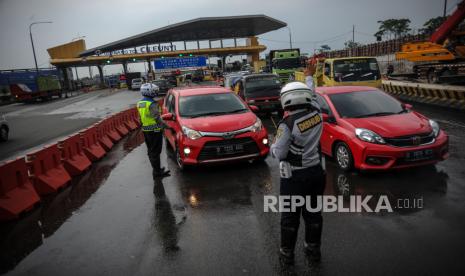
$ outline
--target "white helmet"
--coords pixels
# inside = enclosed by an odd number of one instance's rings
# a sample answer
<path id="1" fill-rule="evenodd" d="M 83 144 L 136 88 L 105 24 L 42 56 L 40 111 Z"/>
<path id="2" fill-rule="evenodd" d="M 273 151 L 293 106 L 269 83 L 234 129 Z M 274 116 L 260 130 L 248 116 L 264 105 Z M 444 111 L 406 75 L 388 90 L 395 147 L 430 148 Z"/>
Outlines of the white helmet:
<path id="1" fill-rule="evenodd" d="M 145 83 L 140 86 L 140 91 L 142 95 L 143 96 L 153 98 L 157 96 L 158 88 L 157 86 L 151 83 Z"/>
<path id="2" fill-rule="evenodd" d="M 281 98 L 281 104 L 284 109 L 291 106 L 304 105 L 310 105 L 313 97 L 313 92 L 306 84 L 299 82 L 290 82 L 285 85 L 281 90 L 280 94 Z"/>

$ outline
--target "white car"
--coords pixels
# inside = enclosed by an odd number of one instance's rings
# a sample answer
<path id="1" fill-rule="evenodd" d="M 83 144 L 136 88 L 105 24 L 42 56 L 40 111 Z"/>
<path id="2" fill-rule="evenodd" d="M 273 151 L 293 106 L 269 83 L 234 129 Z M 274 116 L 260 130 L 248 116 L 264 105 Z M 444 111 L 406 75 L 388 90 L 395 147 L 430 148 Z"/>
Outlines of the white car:
<path id="1" fill-rule="evenodd" d="M 134 78 L 133 80 L 132 78 L 131 85 L 131 89 L 134 90 L 139 90 L 141 86 L 143 83 L 143 79 L 141 78 Z"/>
<path id="2" fill-rule="evenodd" d="M 152 83 L 146 83 L 142 84 L 140 88 L 142 89 L 140 90 L 144 89 L 148 89 L 146 88 L 150 89 L 155 92 L 155 93 L 158 97 L 160 91 L 158 86 L 156 84 Z"/>

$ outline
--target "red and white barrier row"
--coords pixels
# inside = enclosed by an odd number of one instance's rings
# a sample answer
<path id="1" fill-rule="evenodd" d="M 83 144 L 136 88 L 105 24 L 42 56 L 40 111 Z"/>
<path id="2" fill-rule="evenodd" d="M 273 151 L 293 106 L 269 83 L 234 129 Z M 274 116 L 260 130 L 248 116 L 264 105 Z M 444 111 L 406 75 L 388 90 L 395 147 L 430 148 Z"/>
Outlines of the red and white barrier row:
<path id="1" fill-rule="evenodd" d="M 22 214 L 34 208 L 40 201 L 40 197 L 55 192 L 69 185 L 72 177 L 77 176 L 88 170 L 92 163 L 101 159 L 115 144 L 131 131 L 136 129 L 140 126 L 140 122 L 137 110 L 133 108 L 113 115 L 65 139 L 20 158 L 0 164 L 0 221 L 16 219 Z"/>

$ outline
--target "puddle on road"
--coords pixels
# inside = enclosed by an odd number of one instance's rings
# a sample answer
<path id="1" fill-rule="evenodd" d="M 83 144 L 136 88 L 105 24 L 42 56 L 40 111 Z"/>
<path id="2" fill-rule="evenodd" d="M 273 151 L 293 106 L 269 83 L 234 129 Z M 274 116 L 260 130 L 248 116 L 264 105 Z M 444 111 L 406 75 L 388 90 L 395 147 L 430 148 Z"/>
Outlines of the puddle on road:
<path id="1" fill-rule="evenodd" d="M 144 142 L 144 138 L 141 131 L 136 131 L 131 133 L 114 146 L 114 147 L 103 159 L 98 162 L 93 164 L 90 170 L 81 176 L 73 179 L 71 184 L 65 189 L 57 194 L 49 196 L 43 199 L 41 207 L 28 214 L 18 221 L 11 222 L 0 225 L 0 275 L 14 268 L 19 262 L 43 243 L 44 239 L 54 234 L 66 220 L 72 216 L 99 188 L 106 180 L 117 165 L 125 156 Z"/>

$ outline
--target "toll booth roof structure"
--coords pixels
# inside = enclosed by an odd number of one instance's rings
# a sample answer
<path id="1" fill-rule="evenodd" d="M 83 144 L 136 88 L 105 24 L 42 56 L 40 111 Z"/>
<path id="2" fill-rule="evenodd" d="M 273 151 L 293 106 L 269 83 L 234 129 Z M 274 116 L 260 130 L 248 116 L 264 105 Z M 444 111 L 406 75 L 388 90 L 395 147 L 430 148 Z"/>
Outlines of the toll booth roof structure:
<path id="1" fill-rule="evenodd" d="M 128 64 L 128 62 L 145 61 L 162 57 L 175 57 L 181 55 L 204 55 L 222 57 L 230 55 L 247 55 L 250 62 L 258 61 L 260 52 L 267 48 L 263 45 L 259 45 L 256 36 L 288 26 L 283 22 L 265 15 L 245 15 L 241 16 L 215 17 L 204 17 L 173 24 L 89 49 L 86 49 L 85 41 L 80 40 L 58 46 L 48 49 L 52 64 L 61 68 L 83 66 L 102 66 L 107 64 L 110 59 L 112 63 Z M 184 50 L 179 50 L 172 48 L 165 51 L 150 51 L 149 45 L 168 43 L 172 45 L 173 42 L 184 42 Z M 234 47 L 223 47 L 224 39 L 234 39 Z M 235 41 L 239 38 L 247 38 L 246 46 L 238 46 Z M 197 49 L 187 49 L 186 42 L 194 42 L 197 41 Z M 199 42 L 203 40 L 208 40 L 210 48 L 200 48 Z M 211 48 L 211 41 L 221 41 L 221 47 Z"/>

